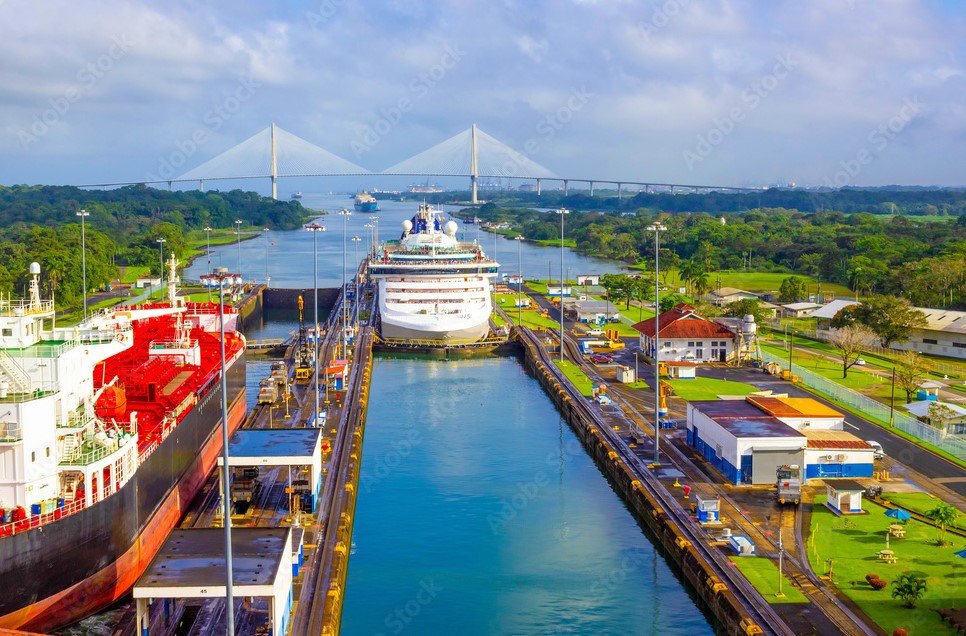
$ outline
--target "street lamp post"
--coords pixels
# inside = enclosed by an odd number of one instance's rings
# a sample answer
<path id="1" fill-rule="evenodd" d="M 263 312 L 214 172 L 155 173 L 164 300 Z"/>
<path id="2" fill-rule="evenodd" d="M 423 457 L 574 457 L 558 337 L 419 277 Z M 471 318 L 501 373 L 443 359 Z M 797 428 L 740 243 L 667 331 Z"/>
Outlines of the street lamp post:
<path id="1" fill-rule="evenodd" d="M 162 292 L 162 297 L 163 299 L 164 279 L 164 265 L 163 246 L 166 241 L 164 237 L 156 239 L 156 241 L 159 245 L 160 249 L 161 266 L 160 273 L 160 285 Z"/>
<path id="2" fill-rule="evenodd" d="M 237 270 L 240 276 L 241 268 L 241 251 L 240 232 L 240 228 L 243 222 L 242 220 L 238 219 L 234 221 L 236 229 L 237 260 Z"/>
<path id="3" fill-rule="evenodd" d="M 354 236 L 350 239 L 353 243 L 353 261 L 355 265 L 354 282 L 355 287 L 353 307 L 353 323 L 354 325 L 358 323 L 358 311 L 360 295 L 358 272 L 359 274 L 358 245 L 361 240 L 360 236 Z"/>
<path id="4" fill-rule="evenodd" d="M 87 298 L 86 271 L 86 243 L 85 218 L 89 216 L 89 213 L 82 209 L 76 213 L 76 216 L 80 217 L 81 221 L 82 251 L 82 275 L 83 297 L 83 314 L 85 321 L 87 318 L 88 309 Z M 163 259 L 162 261 L 162 268 L 163 266 Z"/>
<path id="5" fill-rule="evenodd" d="M 231 524 L 229 470 L 229 421 L 228 416 L 225 340 L 224 287 L 242 283 L 240 274 L 223 273 L 201 275 L 202 283 L 207 287 L 217 287 L 219 291 L 220 360 L 221 370 L 222 443 L 222 495 L 225 542 L 226 576 L 226 633 L 230 636 L 234 635 L 233 578 L 231 536 Z"/>
<path id="6" fill-rule="evenodd" d="M 563 297 L 564 281 L 564 215 L 569 214 L 569 210 L 562 208 L 555 211 L 560 217 L 560 288 L 559 292 L 560 310 L 560 339 L 559 348 L 560 346 L 559 358 L 561 362 L 564 360 L 564 301 Z"/>
<path id="7" fill-rule="evenodd" d="M 654 416 L 655 420 L 655 440 L 654 463 L 659 465 L 660 439 L 660 372 L 659 368 L 660 358 L 659 326 L 660 318 L 659 291 L 659 257 L 660 233 L 668 229 L 658 221 L 646 227 L 647 231 L 654 232 L 655 240 L 655 317 L 654 326 L 655 330 L 653 342 L 654 348 L 654 354 L 653 358 L 655 378 L 654 388 L 655 398 Z"/>
<path id="8" fill-rule="evenodd" d="M 346 282 L 347 224 L 347 220 L 351 213 L 348 209 L 344 208 L 338 212 L 343 218 L 343 247 L 342 270 L 342 313 L 342 331 L 340 340 L 342 344 L 342 359 L 348 359 L 348 354 L 347 337 L 346 330 L 348 319 L 346 297 Z"/>
<path id="9" fill-rule="evenodd" d="M 372 225 L 372 248 L 374 254 L 375 250 L 378 245 L 378 226 L 380 218 L 378 215 L 368 216 L 370 222 Z"/>
<path id="10" fill-rule="evenodd" d="M 270 228 L 266 227 L 262 230 L 266 233 L 266 240 L 264 248 L 265 250 L 265 265 L 266 283 L 266 287 L 270 286 L 269 263 L 269 245 L 268 232 L 270 232 Z"/>
<path id="11" fill-rule="evenodd" d="M 368 254 L 374 254 L 374 223 L 367 223 L 363 226 L 368 230 Z"/>
<path id="12" fill-rule="evenodd" d="M 204 229 L 206 236 L 206 244 L 207 266 L 207 273 L 211 275 L 211 260 L 210 237 L 210 232 L 214 229 L 207 225 Z"/>
<path id="13" fill-rule="evenodd" d="M 317 428 L 320 408 L 320 348 L 319 346 L 320 340 L 318 314 L 318 281 L 317 238 L 319 232 L 324 232 L 327 228 L 317 223 L 313 222 L 305 226 L 306 230 L 312 232 L 313 236 L 313 277 L 314 299 L 313 306 L 314 336 L 313 346 L 315 370 L 315 402 L 314 421 Z"/>
<path id="14" fill-rule="evenodd" d="M 523 279 L 522 272 L 522 244 L 525 238 L 521 235 L 519 235 L 514 238 L 518 243 L 518 294 L 517 299 L 518 327 L 522 327 L 522 283 Z"/>

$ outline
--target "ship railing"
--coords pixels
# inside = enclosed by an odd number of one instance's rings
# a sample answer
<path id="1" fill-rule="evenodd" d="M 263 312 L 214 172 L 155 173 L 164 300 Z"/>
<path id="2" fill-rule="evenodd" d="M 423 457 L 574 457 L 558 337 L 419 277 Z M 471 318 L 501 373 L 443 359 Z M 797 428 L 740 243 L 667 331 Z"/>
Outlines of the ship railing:
<path id="1" fill-rule="evenodd" d="M 23 430 L 22 425 L 18 422 L 0 422 L 0 444 L 9 443 L 15 443 L 23 440 Z"/>
<path id="2" fill-rule="evenodd" d="M 54 304 L 52 300 L 41 301 L 38 303 L 34 303 L 27 299 L 19 299 L 17 300 L 3 300 L 0 304 L 0 316 L 7 317 L 16 317 L 30 315 L 50 313 L 54 311 Z"/>
<path id="3" fill-rule="evenodd" d="M 35 515 L 30 515 L 24 519 L 0 524 L 0 537 L 4 536 L 8 536 L 46 525 L 78 512 L 86 507 L 86 500 L 82 497 L 70 502 L 66 502 L 62 507 L 57 507 L 51 512 L 45 514 Z"/>
<path id="4" fill-rule="evenodd" d="M 83 466 L 95 463 L 124 449 L 131 443 L 136 443 L 137 437 L 131 436 L 124 440 L 120 444 L 105 446 L 97 446 L 88 451 L 75 454 L 61 459 L 60 466 Z"/>
<path id="5" fill-rule="evenodd" d="M 29 392 L 9 392 L 6 397 L 0 398 L 0 403 L 23 403 L 38 399 L 44 398 L 57 392 L 56 386 L 48 390 L 37 388 Z M 50 387 L 52 383 L 48 382 L 44 385 Z"/>
<path id="6" fill-rule="evenodd" d="M 161 443 L 157 440 L 153 441 L 139 453 L 138 464 L 139 466 L 143 464 L 158 447 Z"/>
<path id="7" fill-rule="evenodd" d="M 95 419 L 94 414 L 81 411 L 75 411 L 69 413 L 66 419 L 62 419 L 58 418 L 55 423 L 55 428 L 72 429 L 85 429 L 93 423 Z"/>

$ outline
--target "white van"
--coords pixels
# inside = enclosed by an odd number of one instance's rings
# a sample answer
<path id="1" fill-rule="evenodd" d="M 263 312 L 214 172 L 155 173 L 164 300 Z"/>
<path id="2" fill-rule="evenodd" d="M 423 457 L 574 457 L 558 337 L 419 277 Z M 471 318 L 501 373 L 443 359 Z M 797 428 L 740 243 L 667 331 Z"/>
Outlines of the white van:
<path id="1" fill-rule="evenodd" d="M 866 443 L 873 447 L 874 454 L 874 459 L 880 460 L 884 458 L 884 451 L 880 443 L 876 441 L 872 440 L 867 440 Z"/>

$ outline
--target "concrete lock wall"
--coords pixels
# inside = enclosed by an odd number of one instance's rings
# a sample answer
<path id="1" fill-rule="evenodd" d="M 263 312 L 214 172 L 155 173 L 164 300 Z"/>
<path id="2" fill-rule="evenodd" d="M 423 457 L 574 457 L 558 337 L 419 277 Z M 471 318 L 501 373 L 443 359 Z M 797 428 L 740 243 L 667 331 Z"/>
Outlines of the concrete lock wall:
<path id="1" fill-rule="evenodd" d="M 586 421 L 573 404 L 573 399 L 542 361 L 533 344 L 524 341 L 524 363 L 528 371 L 537 378 L 599 468 L 607 477 L 638 520 L 651 535 L 660 552 L 680 571 L 701 604 L 716 619 L 716 633 L 732 636 L 761 633 L 760 629 L 746 613 L 734 592 L 722 582 L 706 559 L 685 537 L 683 532 L 636 477 L 632 469 L 623 462 L 592 421 Z"/>

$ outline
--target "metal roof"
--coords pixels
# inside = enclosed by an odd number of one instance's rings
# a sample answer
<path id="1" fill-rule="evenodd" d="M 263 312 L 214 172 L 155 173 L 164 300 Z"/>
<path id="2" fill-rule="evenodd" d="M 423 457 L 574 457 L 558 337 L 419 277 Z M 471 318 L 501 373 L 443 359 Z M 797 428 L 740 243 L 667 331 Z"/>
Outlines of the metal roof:
<path id="1" fill-rule="evenodd" d="M 284 457 L 304 457 L 309 459 L 314 456 L 322 431 L 315 428 L 306 428 L 302 429 L 259 429 L 255 430 L 247 429 L 236 431 L 229 442 L 229 458 Z"/>
<path id="2" fill-rule="evenodd" d="M 857 301 L 841 299 L 836 299 L 811 313 L 811 318 L 820 318 L 831 319 L 840 311 L 846 307 L 853 305 L 859 304 Z"/>
<path id="3" fill-rule="evenodd" d="M 824 405 L 812 398 L 777 397 L 755 396 L 747 396 L 747 400 L 767 413 L 776 417 L 791 417 L 842 418 L 844 414 Z"/>
<path id="4" fill-rule="evenodd" d="M 689 405 L 703 414 L 713 419 L 722 418 L 734 418 L 738 417 L 747 418 L 765 418 L 770 417 L 769 415 L 745 400 L 697 400 L 689 402 Z"/>
<path id="5" fill-rule="evenodd" d="M 763 418 L 723 418 L 714 420 L 716 424 L 738 438 L 804 438 L 803 434 L 797 431 L 780 420 L 772 417 Z"/>
<path id="6" fill-rule="evenodd" d="M 865 441 L 848 432 L 835 430 L 818 430 L 808 428 L 801 430 L 808 440 L 807 447 L 813 449 L 844 450 L 862 450 L 873 451 L 873 447 Z"/>
<path id="7" fill-rule="evenodd" d="M 826 480 L 827 485 L 837 491 L 863 491 L 867 488 L 858 481 L 847 479 L 835 479 L 831 480 Z"/>
<path id="8" fill-rule="evenodd" d="M 150 589 L 163 588 L 223 588 L 226 579 L 224 530 L 220 528 L 191 529 L 177 529 L 172 532 L 135 586 L 135 596 L 150 596 Z M 272 585 L 283 563 L 290 573 L 289 561 L 292 556 L 284 550 L 291 528 L 255 528 L 237 527 L 232 529 L 232 575 L 236 593 L 245 596 L 244 587 Z"/>

